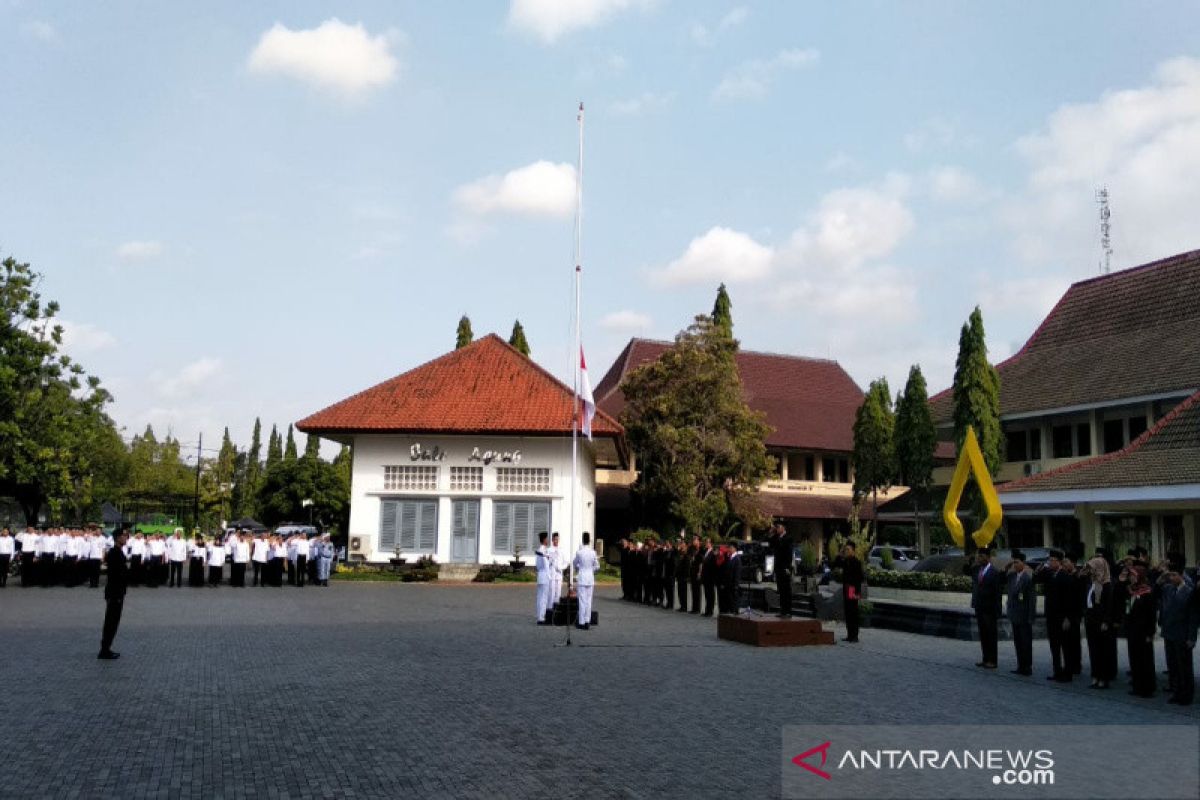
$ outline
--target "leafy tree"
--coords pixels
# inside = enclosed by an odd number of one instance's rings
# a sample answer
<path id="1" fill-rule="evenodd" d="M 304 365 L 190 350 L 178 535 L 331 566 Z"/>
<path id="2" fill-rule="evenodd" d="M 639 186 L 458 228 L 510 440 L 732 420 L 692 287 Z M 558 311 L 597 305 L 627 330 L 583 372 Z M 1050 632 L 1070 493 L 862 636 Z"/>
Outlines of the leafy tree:
<path id="1" fill-rule="evenodd" d="M 320 455 L 320 442 L 318 437 L 308 433 L 306 439 L 306 443 L 304 455 L 304 459 L 318 459 Z"/>
<path id="2" fill-rule="evenodd" d="M 244 473 L 244 490 L 237 516 L 253 516 L 255 512 L 254 503 L 261 478 L 262 470 L 261 425 L 260 419 L 256 417 L 249 451 L 247 455 Z"/>
<path id="3" fill-rule="evenodd" d="M 344 483 L 339 470 L 334 464 L 318 459 L 298 459 L 280 461 L 265 473 L 258 500 L 262 523 L 269 525 L 275 525 L 285 521 L 306 520 L 310 510 L 303 504 L 308 500 L 312 500 L 312 517 L 315 522 L 324 526 L 341 523 L 349 509 L 349 488 Z"/>
<path id="4" fill-rule="evenodd" d="M 283 457 L 283 447 L 281 438 L 277 431 L 277 427 L 273 424 L 269 438 L 266 462 L 264 472 L 269 471 L 273 465 L 282 461 Z"/>
<path id="5" fill-rule="evenodd" d="M 283 458 L 287 462 L 296 460 L 298 455 L 295 441 L 293 425 L 289 423 L 287 431 L 286 442 Z"/>
<path id="6" fill-rule="evenodd" d="M 904 390 L 897 403 L 895 431 L 895 447 L 898 482 L 920 494 L 928 491 L 931 485 L 937 439 L 936 430 L 928 400 L 926 383 L 919 365 L 912 365 Z"/>
<path id="7" fill-rule="evenodd" d="M 732 337 L 733 333 L 732 304 L 724 283 L 719 286 L 712 313 L 713 326 L 722 331 L 728 336 Z"/>
<path id="8" fill-rule="evenodd" d="M 871 383 L 863 402 L 857 410 L 853 430 L 854 491 L 856 496 L 871 495 L 876 509 L 878 491 L 889 489 L 895 480 L 894 434 L 895 422 L 893 414 L 890 391 L 886 379 L 882 377 Z"/>
<path id="9" fill-rule="evenodd" d="M 770 430 L 763 415 L 752 411 L 745 402 L 735 360 L 737 344 L 707 316 L 699 316 L 689 328 L 677 335 L 674 346 L 655 361 L 630 372 L 621 387 L 628 402 L 621 416 L 641 473 L 634 487 L 644 510 L 662 517 L 656 521 L 662 529 L 682 523 L 690 531 L 724 534 L 731 523 L 760 524 L 765 518 L 755 501 L 758 486 L 771 472 L 774 460 L 766 454 L 765 440 Z"/>
<path id="10" fill-rule="evenodd" d="M 473 340 L 473 334 L 469 318 L 464 314 L 458 323 L 455 348 L 458 349 L 470 344 Z"/>
<path id="11" fill-rule="evenodd" d="M 525 335 L 524 329 L 519 320 L 516 320 L 508 343 L 524 355 L 528 357 L 531 351 Z"/>
<path id="12" fill-rule="evenodd" d="M 37 288 L 42 277 L 27 265 L 7 257 L 0 265 L 0 495 L 12 496 L 22 509 L 28 523 L 35 524 L 42 508 L 52 500 L 60 513 L 64 502 L 73 506 L 90 503 L 97 463 L 92 460 L 92 445 L 103 439 L 110 443 L 115 427 L 104 411 L 111 397 L 95 376 L 86 375 L 82 367 L 60 351 L 63 329 L 55 320 L 59 307 L 55 301 L 43 302 Z"/>
<path id="13" fill-rule="evenodd" d="M 987 466 L 992 475 L 996 474 L 1002 462 L 1003 439 L 1000 422 L 999 394 L 1000 384 L 998 373 L 988 361 L 982 314 L 977 306 L 961 329 L 959 347 L 953 386 L 953 416 L 955 445 L 961 449 L 968 427 L 974 428 Z"/>

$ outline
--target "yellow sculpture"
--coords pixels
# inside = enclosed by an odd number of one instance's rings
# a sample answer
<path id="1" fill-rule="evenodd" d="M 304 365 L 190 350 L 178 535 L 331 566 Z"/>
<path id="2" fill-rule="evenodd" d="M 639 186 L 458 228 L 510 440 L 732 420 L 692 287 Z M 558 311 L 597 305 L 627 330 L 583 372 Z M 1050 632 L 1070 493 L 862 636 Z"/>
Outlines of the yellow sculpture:
<path id="1" fill-rule="evenodd" d="M 971 535 L 977 547 L 986 547 L 991 543 L 1002 521 L 1003 515 L 998 495 L 994 487 L 975 434 L 973 428 L 969 427 L 943 509 L 943 520 L 954 542 L 960 547 L 965 546 L 963 525 L 957 514 L 957 509 L 970 474 L 973 473 L 986 507 L 987 515 L 981 526 Z"/>

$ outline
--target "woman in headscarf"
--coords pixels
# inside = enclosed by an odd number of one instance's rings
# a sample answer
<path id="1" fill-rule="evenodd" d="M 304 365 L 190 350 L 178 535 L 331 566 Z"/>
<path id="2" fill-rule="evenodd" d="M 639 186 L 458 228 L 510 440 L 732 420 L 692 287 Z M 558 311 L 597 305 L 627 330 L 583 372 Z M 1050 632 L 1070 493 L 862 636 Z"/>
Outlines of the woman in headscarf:
<path id="1" fill-rule="evenodd" d="M 1107 689 L 1116 676 L 1117 662 L 1115 622 L 1117 617 L 1114 607 L 1113 587 L 1107 560 L 1098 556 L 1088 561 L 1083 574 L 1089 582 L 1085 599 L 1085 629 L 1093 680 L 1090 688 Z"/>
<path id="2" fill-rule="evenodd" d="M 1131 603 L 1125 624 L 1132 688 L 1129 694 L 1144 697 L 1152 697 L 1156 690 L 1153 642 L 1156 626 L 1156 602 L 1147 578 L 1147 571 L 1144 566 L 1134 565 L 1126 569 L 1126 582 Z"/>

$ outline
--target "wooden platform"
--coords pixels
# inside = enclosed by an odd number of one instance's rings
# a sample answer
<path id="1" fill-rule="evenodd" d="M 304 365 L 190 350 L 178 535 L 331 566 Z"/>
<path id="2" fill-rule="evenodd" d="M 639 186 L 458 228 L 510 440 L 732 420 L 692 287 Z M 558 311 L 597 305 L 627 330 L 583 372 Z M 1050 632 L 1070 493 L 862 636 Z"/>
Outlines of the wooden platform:
<path id="1" fill-rule="evenodd" d="M 718 634 L 719 638 L 762 647 L 833 645 L 835 640 L 833 631 L 824 631 L 820 620 L 808 619 L 721 615 L 718 619 Z"/>

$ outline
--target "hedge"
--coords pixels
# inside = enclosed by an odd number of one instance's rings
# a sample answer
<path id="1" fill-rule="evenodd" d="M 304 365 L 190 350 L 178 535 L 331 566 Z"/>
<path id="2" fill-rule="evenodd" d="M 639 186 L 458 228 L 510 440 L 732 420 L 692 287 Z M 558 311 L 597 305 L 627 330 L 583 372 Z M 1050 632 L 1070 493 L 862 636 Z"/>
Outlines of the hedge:
<path id="1" fill-rule="evenodd" d="M 943 592 L 971 592 L 972 582 L 969 576 L 958 576 L 934 573 L 903 571 L 887 571 L 868 566 L 866 570 L 866 580 L 869 585 L 877 587 Z"/>

